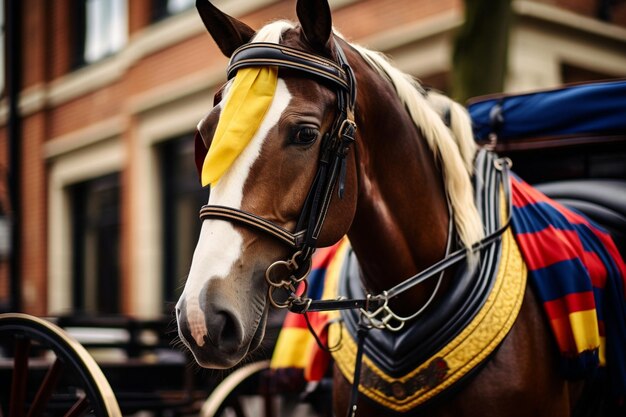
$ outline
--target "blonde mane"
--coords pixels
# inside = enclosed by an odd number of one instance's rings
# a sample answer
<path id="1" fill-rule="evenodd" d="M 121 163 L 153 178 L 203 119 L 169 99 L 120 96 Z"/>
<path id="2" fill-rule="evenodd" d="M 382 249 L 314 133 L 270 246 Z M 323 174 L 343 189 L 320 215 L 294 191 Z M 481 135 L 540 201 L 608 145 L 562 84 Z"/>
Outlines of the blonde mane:
<path id="1" fill-rule="evenodd" d="M 398 96 L 406 108 L 414 123 L 421 131 L 430 148 L 441 163 L 446 191 L 459 237 L 463 244 L 468 248 L 484 236 L 483 226 L 474 201 L 470 176 L 473 170 L 473 162 L 476 150 L 469 117 L 464 107 L 445 96 L 431 91 L 425 96 L 424 90 L 417 80 L 393 66 L 387 58 L 380 53 L 372 51 L 358 45 L 350 44 L 366 62 L 383 77 L 389 80 L 394 87 Z M 444 122 L 442 116 L 448 110 L 450 115 L 450 129 Z"/>
<path id="2" fill-rule="evenodd" d="M 484 236 L 483 226 L 473 199 L 473 189 L 470 178 L 473 168 L 473 162 L 476 150 L 469 117 L 465 109 L 459 104 L 442 94 L 431 92 L 425 95 L 424 90 L 417 80 L 393 66 L 383 54 L 369 50 L 359 45 L 350 44 L 369 65 L 383 77 L 389 80 L 394 87 L 399 98 L 405 106 L 414 123 L 421 131 L 430 148 L 441 163 L 446 191 L 460 241 L 468 248 Z M 268 42 L 279 43 L 283 32 L 295 27 L 294 23 L 283 20 L 279 20 L 266 25 L 257 32 L 252 42 Z M 443 115 L 449 111 L 450 128 L 443 121 Z M 334 32 L 337 36 L 342 37 L 340 33 Z"/>

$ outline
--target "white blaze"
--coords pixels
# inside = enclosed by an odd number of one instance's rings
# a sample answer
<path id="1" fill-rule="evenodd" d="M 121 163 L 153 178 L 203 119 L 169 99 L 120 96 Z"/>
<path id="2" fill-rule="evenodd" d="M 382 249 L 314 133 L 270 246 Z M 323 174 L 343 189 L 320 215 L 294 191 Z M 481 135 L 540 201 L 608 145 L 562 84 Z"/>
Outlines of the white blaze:
<path id="1" fill-rule="evenodd" d="M 201 290 L 210 279 L 222 279 L 228 276 L 233 265 L 242 255 L 243 238 L 241 234 L 237 232 L 230 222 L 216 219 L 208 219 L 203 221 L 198 243 L 195 249 L 189 275 L 183 293 L 179 302 L 186 299 L 186 313 L 190 331 L 198 346 L 204 346 L 204 337 L 207 333 L 203 312 L 200 306 L 200 298 Z M 280 117 L 289 104 L 291 96 L 284 81 L 279 78 L 272 103 L 266 115 L 254 137 L 228 170 L 211 188 L 209 200 L 209 205 L 220 205 L 240 209 L 242 204 L 244 186 L 252 166 L 258 157 L 264 141 L 268 133 L 278 122 Z"/>

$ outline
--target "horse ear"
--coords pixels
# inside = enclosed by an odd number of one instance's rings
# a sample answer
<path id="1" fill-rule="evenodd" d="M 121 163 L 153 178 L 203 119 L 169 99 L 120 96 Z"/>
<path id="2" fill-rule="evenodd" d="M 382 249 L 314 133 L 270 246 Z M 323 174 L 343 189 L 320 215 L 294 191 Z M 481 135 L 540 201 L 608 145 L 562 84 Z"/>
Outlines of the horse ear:
<path id="1" fill-rule="evenodd" d="M 319 51 L 323 51 L 327 50 L 332 30 L 332 20 L 330 8 L 327 0 L 298 0 L 296 8 L 298 18 L 302 27 L 304 35 L 309 44 L 315 49 Z"/>
<path id="2" fill-rule="evenodd" d="M 230 57 L 237 48 L 249 42 L 256 32 L 244 23 L 222 12 L 218 9 L 208 0 L 196 0 L 196 7 L 203 22 L 206 28 L 213 38 L 224 55 Z"/>

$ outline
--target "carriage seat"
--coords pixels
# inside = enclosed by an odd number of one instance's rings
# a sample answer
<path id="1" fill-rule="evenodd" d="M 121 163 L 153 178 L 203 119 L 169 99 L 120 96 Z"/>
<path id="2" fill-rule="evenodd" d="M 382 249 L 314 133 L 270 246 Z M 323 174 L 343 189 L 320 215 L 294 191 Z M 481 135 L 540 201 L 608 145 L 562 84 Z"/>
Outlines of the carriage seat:
<path id="1" fill-rule="evenodd" d="M 558 181 L 533 185 L 539 190 L 549 197 L 568 207 L 581 212 L 608 231 L 613 238 L 623 259 L 626 259 L 626 181 L 610 179 L 578 179 L 574 180 Z"/>

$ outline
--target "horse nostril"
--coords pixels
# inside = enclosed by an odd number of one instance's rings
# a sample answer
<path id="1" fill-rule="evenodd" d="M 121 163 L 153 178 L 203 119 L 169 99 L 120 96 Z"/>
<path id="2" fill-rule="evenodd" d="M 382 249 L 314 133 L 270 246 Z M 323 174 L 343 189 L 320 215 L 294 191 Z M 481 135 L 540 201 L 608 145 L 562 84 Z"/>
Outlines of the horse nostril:
<path id="1" fill-rule="evenodd" d="M 209 339 L 211 339 L 214 345 L 224 352 L 237 352 L 243 342 L 243 333 L 239 321 L 228 311 L 221 310 L 216 312 L 215 314 L 208 319 L 209 329 L 214 329 L 209 331 L 210 334 Z"/>

